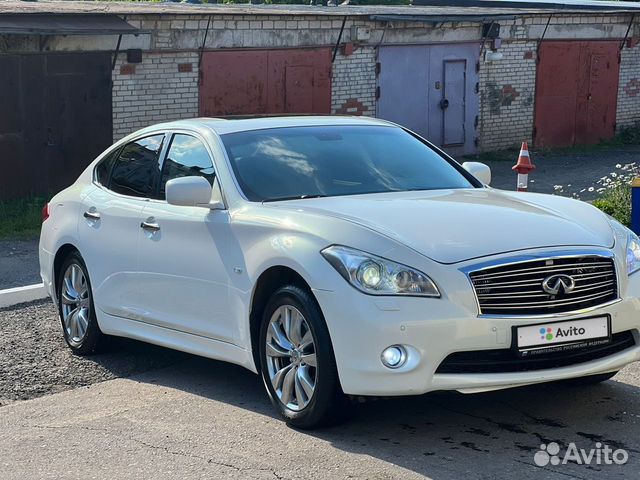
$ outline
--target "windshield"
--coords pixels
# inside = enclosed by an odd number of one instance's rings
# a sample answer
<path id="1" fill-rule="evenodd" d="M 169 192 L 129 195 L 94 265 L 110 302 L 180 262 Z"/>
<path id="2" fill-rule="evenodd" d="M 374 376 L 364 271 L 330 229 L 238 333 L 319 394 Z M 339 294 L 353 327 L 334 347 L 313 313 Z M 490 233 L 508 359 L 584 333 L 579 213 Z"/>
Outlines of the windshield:
<path id="1" fill-rule="evenodd" d="M 274 201 L 288 199 L 420 190 L 468 188 L 475 186 L 459 170 L 424 143 L 400 128 L 385 126 L 310 126 L 267 129 L 226 134 L 222 137 L 233 171 L 244 194 L 250 201 Z"/>

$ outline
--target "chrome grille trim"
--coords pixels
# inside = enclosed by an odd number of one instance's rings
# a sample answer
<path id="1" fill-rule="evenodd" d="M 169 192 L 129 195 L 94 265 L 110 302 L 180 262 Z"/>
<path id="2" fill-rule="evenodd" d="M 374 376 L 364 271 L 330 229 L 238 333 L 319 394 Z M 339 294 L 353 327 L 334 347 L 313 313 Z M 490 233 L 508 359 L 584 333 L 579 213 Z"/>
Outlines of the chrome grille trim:
<path id="1" fill-rule="evenodd" d="M 533 317 L 544 316 L 554 316 L 582 312 L 618 301 L 618 286 L 615 261 L 611 252 L 586 252 L 582 254 L 566 255 L 528 256 L 501 263 L 495 262 L 463 268 L 472 284 L 481 316 Z M 553 296 L 542 289 L 543 280 L 552 275 L 567 275 L 575 280 L 575 288 L 569 293 L 563 291 L 558 295 Z"/>

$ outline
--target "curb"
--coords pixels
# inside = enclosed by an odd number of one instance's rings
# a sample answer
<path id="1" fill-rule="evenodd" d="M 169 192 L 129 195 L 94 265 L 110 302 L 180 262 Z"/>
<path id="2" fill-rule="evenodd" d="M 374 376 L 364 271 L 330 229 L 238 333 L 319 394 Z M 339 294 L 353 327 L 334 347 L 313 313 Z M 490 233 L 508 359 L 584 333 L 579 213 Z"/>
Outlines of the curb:
<path id="1" fill-rule="evenodd" d="M 0 308 L 4 308 L 19 304 L 49 297 L 42 283 L 26 286 L 0 290 Z"/>

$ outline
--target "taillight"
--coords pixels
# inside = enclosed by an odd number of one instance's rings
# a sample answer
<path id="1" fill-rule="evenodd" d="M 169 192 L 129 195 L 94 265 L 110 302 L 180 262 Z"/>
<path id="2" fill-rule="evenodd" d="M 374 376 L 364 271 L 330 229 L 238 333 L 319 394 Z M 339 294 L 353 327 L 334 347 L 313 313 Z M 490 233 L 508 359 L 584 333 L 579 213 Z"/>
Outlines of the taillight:
<path id="1" fill-rule="evenodd" d="M 49 217 L 50 212 L 49 211 L 49 203 L 46 203 L 43 207 L 41 212 L 42 216 L 42 222 L 46 221 Z"/>

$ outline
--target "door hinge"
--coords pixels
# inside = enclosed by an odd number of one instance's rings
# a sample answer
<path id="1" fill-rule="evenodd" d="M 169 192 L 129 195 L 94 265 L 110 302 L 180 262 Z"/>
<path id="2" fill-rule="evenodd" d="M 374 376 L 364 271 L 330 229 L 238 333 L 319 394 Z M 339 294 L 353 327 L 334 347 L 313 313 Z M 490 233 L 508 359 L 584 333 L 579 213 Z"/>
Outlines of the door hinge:
<path id="1" fill-rule="evenodd" d="M 478 60 L 475 65 L 476 72 L 477 74 L 480 70 L 480 63 Z"/>
<path id="2" fill-rule="evenodd" d="M 532 139 L 536 140 L 535 139 L 537 135 L 537 128 L 534 126 L 532 130 Z"/>
<path id="3" fill-rule="evenodd" d="M 379 75 L 381 71 L 381 64 L 380 62 L 376 62 L 375 67 L 375 71 L 376 75 Z"/>
<path id="4" fill-rule="evenodd" d="M 479 124 L 479 117 L 477 114 L 474 119 L 474 128 L 478 129 L 477 128 Z"/>
<path id="5" fill-rule="evenodd" d="M 619 51 L 617 55 L 618 64 L 621 64 L 621 52 Z"/>
<path id="6" fill-rule="evenodd" d="M 476 82 L 475 87 L 475 93 L 478 94 L 479 92 L 479 82 Z"/>
<path id="7" fill-rule="evenodd" d="M 617 124 L 615 121 L 613 124 L 613 129 L 614 135 L 617 129 Z"/>
<path id="8" fill-rule="evenodd" d="M 375 96 L 376 100 L 380 98 L 380 87 L 378 86 L 376 87 Z"/>

